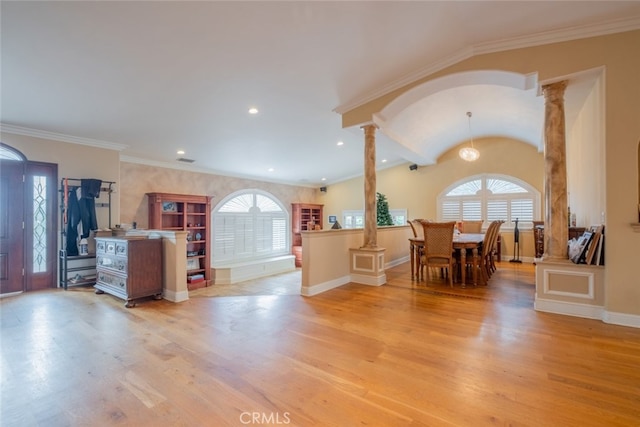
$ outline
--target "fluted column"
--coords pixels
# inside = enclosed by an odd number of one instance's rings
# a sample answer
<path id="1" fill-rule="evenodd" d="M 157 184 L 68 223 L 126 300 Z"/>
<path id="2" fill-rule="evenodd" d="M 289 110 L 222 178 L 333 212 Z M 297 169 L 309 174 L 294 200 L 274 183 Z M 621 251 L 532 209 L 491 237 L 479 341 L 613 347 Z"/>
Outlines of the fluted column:
<path id="1" fill-rule="evenodd" d="M 364 230 L 364 243 L 363 248 L 377 248 L 377 221 L 376 198 L 376 173 L 375 166 L 376 162 L 375 139 L 376 125 L 367 125 L 363 127 L 365 135 L 364 160 L 364 185 L 365 207 Z"/>
<path id="2" fill-rule="evenodd" d="M 555 260 L 567 259 L 568 224 L 567 211 L 568 213 L 567 190 L 566 154 L 564 100 L 564 94 L 567 84 L 567 80 L 541 86 L 545 99 L 545 142 L 544 150 L 545 170 L 545 248 L 543 259 Z"/>

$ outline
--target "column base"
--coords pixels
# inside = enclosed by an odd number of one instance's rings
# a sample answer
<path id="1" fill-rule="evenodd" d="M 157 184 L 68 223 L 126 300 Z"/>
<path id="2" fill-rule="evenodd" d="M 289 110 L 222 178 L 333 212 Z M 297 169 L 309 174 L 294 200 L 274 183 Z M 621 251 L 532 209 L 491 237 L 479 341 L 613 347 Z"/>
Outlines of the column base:
<path id="1" fill-rule="evenodd" d="M 350 260 L 350 272 L 351 282 L 355 283 L 376 286 L 386 284 L 385 263 L 384 255 L 385 253 L 385 248 L 349 248 Z"/>

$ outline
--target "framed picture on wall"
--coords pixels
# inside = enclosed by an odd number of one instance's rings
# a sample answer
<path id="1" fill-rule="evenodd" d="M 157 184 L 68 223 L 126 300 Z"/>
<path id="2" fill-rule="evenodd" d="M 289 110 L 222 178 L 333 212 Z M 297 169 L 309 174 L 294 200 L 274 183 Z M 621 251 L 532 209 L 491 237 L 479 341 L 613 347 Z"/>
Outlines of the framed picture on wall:
<path id="1" fill-rule="evenodd" d="M 334 215 L 330 215 L 328 218 L 328 222 L 331 224 L 335 223 L 337 221 L 337 217 Z"/>

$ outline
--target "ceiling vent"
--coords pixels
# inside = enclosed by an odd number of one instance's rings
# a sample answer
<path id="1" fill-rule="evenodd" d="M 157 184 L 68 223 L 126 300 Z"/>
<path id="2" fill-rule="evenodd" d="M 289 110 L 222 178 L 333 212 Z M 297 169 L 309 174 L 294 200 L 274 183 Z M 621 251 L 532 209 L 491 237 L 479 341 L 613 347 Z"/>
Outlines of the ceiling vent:
<path id="1" fill-rule="evenodd" d="M 183 158 L 179 158 L 176 160 L 181 162 L 188 163 L 193 163 L 196 161 L 193 159 Z"/>

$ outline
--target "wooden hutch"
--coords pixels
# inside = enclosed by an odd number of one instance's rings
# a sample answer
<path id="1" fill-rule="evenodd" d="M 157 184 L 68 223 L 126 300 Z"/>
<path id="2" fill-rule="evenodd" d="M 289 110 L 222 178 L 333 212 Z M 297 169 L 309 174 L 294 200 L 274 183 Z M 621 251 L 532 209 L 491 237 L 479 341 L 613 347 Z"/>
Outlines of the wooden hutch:
<path id="1" fill-rule="evenodd" d="M 293 235 L 292 242 L 292 252 L 295 257 L 295 267 L 302 267 L 302 245 L 301 232 L 313 229 L 322 229 L 323 225 L 323 205 L 318 204 L 298 203 L 292 203 L 292 231 Z"/>
<path id="2" fill-rule="evenodd" d="M 209 286 L 211 279 L 211 268 L 210 264 L 211 254 L 211 197 L 207 196 L 163 193 L 147 193 L 148 198 L 149 228 L 165 230 L 186 231 L 187 235 L 187 284 L 189 290 Z"/>

